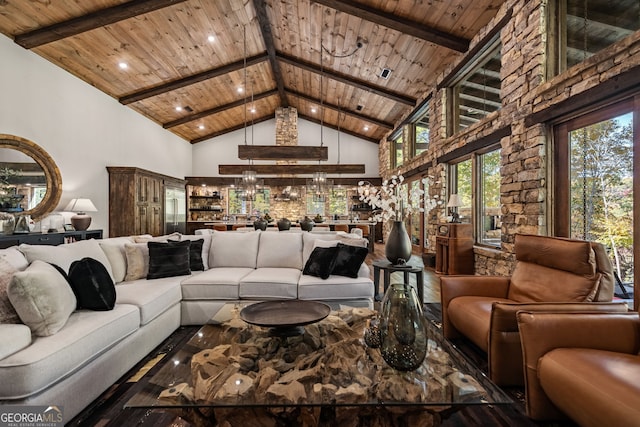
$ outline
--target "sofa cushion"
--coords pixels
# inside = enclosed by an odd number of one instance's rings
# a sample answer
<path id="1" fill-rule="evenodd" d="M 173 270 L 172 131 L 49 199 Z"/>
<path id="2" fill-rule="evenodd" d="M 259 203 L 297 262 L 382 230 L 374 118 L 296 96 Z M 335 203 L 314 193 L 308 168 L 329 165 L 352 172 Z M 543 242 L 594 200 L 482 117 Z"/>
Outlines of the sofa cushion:
<path id="1" fill-rule="evenodd" d="M 14 274 L 18 271 L 11 263 L 4 258 L 0 256 L 0 324 L 14 324 L 21 323 L 20 319 L 9 299 L 7 292 L 8 286 L 12 279 Z"/>
<path id="2" fill-rule="evenodd" d="M 66 326 L 54 336 L 36 337 L 29 346 L 0 361 L 0 395 L 0 399 L 19 398 L 36 394 L 75 372 L 112 347 L 118 342 L 138 329 L 139 325 L 139 309 L 131 305 L 116 305 L 112 311 L 77 311 L 70 316 Z"/>
<path id="3" fill-rule="evenodd" d="M 167 277 L 153 280 L 141 279 L 123 284 L 116 288 L 116 304 L 130 304 L 138 307 L 140 311 L 140 325 L 145 325 L 174 305 L 180 302 L 181 298 L 181 292 L 179 280 L 174 277 Z"/>
<path id="4" fill-rule="evenodd" d="M 348 278 L 343 276 L 331 275 L 325 280 L 320 278 L 308 275 L 302 275 L 299 280 L 298 287 L 298 299 L 305 300 L 337 300 L 360 299 L 373 299 L 374 295 L 373 282 L 369 277 Z"/>
<path id="5" fill-rule="evenodd" d="M 209 261 L 211 242 L 211 235 L 207 234 L 208 235 L 182 235 L 180 240 L 187 240 L 194 241 L 203 240 L 201 247 L 202 250 L 201 257 L 203 268 L 205 270 L 209 269 Z M 192 266 L 191 271 L 200 271 Z M 191 255 L 191 248 L 190 253 Z"/>
<path id="6" fill-rule="evenodd" d="M 302 233 L 277 233 L 260 233 L 259 246 L 256 266 L 259 268 L 265 267 L 282 268 L 295 268 L 302 271 L 304 265 L 302 262 L 302 245 L 303 247 Z"/>
<path id="7" fill-rule="evenodd" d="M 129 281 L 141 279 L 147 277 L 149 268 L 149 252 L 147 243 L 135 243 L 131 244 L 125 244 L 125 251 L 127 263 L 127 270 L 124 281 Z"/>
<path id="8" fill-rule="evenodd" d="M 557 348 L 544 355 L 538 362 L 538 373 L 540 383 L 546 394 L 555 405 L 580 425 L 591 426 L 606 426 L 637 425 L 640 418 L 640 406 L 637 399 L 640 394 L 640 356 L 595 349 Z"/>
<path id="9" fill-rule="evenodd" d="M 0 341 L 3 345 L 0 345 L 0 360 L 1 360 L 23 349 L 30 345 L 32 338 L 31 331 L 29 327 L 23 324 L 0 324 Z"/>
<path id="10" fill-rule="evenodd" d="M 209 268 L 226 267 L 237 267 L 256 268 L 257 255 L 260 235 L 260 231 L 236 233 L 225 231 L 214 231 L 212 235 L 211 247 L 209 257 Z"/>
<path id="11" fill-rule="evenodd" d="M 104 239 L 98 241 L 99 245 L 108 259 L 112 270 L 114 282 L 118 283 L 124 280 L 127 270 L 127 262 L 125 249 L 124 245 L 127 243 L 131 244 L 135 242 L 132 237 L 117 237 Z"/>
<path id="12" fill-rule="evenodd" d="M 77 308 L 81 308 L 93 310 L 110 310 L 114 307 L 116 296 L 115 287 L 113 281 L 103 265 L 98 261 L 91 258 L 83 258 L 84 259 L 72 263 L 69 271 L 68 280 L 75 295 L 77 300 Z"/>
<path id="13" fill-rule="evenodd" d="M 29 263 L 25 256 L 16 246 L 14 246 L 4 249 L 0 249 L 0 257 L 5 259 L 7 261 L 14 267 L 18 270 L 22 271 L 28 267 Z"/>
<path id="14" fill-rule="evenodd" d="M 241 279 L 239 286 L 239 294 L 240 298 L 258 299 L 293 299 L 297 298 L 297 284 L 302 272 L 298 269 L 290 268 L 258 268 Z"/>
<path id="15" fill-rule="evenodd" d="M 516 234 L 515 239 L 515 252 L 517 255 L 517 261 L 521 261 L 535 264 L 547 267 L 556 270 L 560 270 L 587 277 L 592 277 L 596 274 L 595 255 L 590 242 L 586 241 L 572 240 L 561 238 L 553 238 L 548 236 Z"/>
<path id="16" fill-rule="evenodd" d="M 151 241 L 147 243 L 149 251 L 149 270 L 147 275 L 147 279 L 153 279 L 186 275 L 191 274 L 190 265 L 190 257 L 189 253 L 191 242 L 187 240 L 181 241 L 155 242 Z"/>
<path id="17" fill-rule="evenodd" d="M 593 301 L 597 291 L 600 278 L 600 274 L 588 277 L 527 262 L 518 261 L 512 274 L 507 298 L 517 302 L 584 302 Z"/>
<path id="18" fill-rule="evenodd" d="M 83 240 L 72 243 L 55 246 L 21 244 L 19 247 L 20 251 L 24 253 L 26 258 L 30 263 L 36 260 L 41 260 L 58 266 L 68 273 L 72 262 L 87 257 L 94 258 L 104 265 L 112 279 L 115 281 L 108 258 L 100 246 L 97 240 L 93 239 Z"/>
<path id="19" fill-rule="evenodd" d="M 354 278 L 358 277 L 358 273 L 362 264 L 368 254 L 368 249 L 365 247 L 360 247 L 339 243 L 334 266 L 332 274 Z"/>
<path id="20" fill-rule="evenodd" d="M 486 352 L 488 351 L 488 342 L 492 304 L 498 302 L 512 303 L 513 301 L 508 299 L 482 296 L 459 296 L 450 301 L 447 312 L 450 321 L 454 326 L 458 330 L 472 341 L 479 347 Z"/>
<path id="21" fill-rule="evenodd" d="M 136 244 L 137 243 L 160 242 L 166 242 L 171 239 L 176 240 L 180 240 L 181 236 L 180 232 L 176 232 L 166 235 L 159 236 L 143 235 L 134 236 L 133 238 Z"/>
<path id="22" fill-rule="evenodd" d="M 64 327 L 70 315 L 76 310 L 77 300 L 67 280 L 51 265 L 44 261 L 36 260 L 25 270 L 14 274 L 11 282 L 8 287 L 8 295 L 11 302 L 23 323 L 30 327 L 33 333 L 39 336 L 47 336 L 55 334 Z"/>
<path id="23" fill-rule="evenodd" d="M 327 279 L 331 274 L 336 264 L 336 256 L 339 250 L 337 246 L 325 248 L 319 247 L 315 247 L 308 259 L 303 270 L 303 274 L 318 277 L 322 279 Z"/>
<path id="24" fill-rule="evenodd" d="M 246 276 L 255 270 L 252 268 L 241 268 L 222 267 L 218 268 L 213 268 L 185 279 L 181 282 L 182 296 L 183 300 L 215 300 L 219 299 L 228 300 L 235 300 L 239 298 L 239 282 Z"/>

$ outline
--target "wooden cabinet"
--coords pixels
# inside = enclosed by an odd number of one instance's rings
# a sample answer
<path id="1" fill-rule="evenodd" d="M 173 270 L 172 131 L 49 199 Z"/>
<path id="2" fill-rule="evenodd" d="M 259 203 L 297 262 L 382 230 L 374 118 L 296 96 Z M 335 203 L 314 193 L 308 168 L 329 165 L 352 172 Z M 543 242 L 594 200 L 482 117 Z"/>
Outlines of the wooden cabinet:
<path id="1" fill-rule="evenodd" d="M 453 223 L 448 223 L 444 224 L 439 224 L 437 228 L 436 247 L 436 264 L 435 269 L 436 273 L 452 275 L 457 274 L 474 274 L 473 236 L 471 224 Z"/>
<path id="2" fill-rule="evenodd" d="M 109 236 L 113 237 L 143 234 L 160 235 L 164 233 L 164 199 L 165 187 L 180 187 L 184 188 L 186 181 L 134 167 L 107 167 L 109 174 Z"/>

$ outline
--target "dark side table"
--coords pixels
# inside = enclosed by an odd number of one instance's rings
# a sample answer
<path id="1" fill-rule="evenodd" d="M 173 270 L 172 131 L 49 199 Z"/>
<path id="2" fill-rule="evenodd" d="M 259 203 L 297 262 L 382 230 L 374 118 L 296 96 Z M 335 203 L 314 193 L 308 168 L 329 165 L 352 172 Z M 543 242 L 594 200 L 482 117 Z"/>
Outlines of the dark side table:
<path id="1" fill-rule="evenodd" d="M 402 272 L 404 277 L 404 282 L 408 284 L 409 282 L 409 274 L 412 273 L 416 275 L 417 288 L 419 301 L 424 305 L 424 291 L 423 270 L 423 266 L 415 266 L 408 264 L 401 266 L 396 266 L 392 264 L 387 260 L 377 260 L 372 263 L 374 271 L 374 290 L 376 294 L 376 301 L 381 299 L 379 292 L 380 274 L 380 270 L 384 270 L 384 276 L 383 295 L 390 284 L 390 276 L 392 272 Z"/>

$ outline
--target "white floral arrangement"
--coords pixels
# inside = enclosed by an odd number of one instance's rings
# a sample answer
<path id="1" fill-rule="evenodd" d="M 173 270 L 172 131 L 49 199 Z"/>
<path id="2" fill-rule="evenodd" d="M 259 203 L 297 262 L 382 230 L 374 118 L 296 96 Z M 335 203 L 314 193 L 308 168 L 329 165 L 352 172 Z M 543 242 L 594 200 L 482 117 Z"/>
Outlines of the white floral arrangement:
<path id="1" fill-rule="evenodd" d="M 404 181 L 403 175 L 394 175 L 388 180 L 384 180 L 380 188 L 378 188 L 365 181 L 359 181 L 358 188 L 359 200 L 369 204 L 373 210 L 373 214 L 371 220 L 377 222 L 392 220 L 402 220 L 408 217 L 415 212 L 420 212 L 429 211 L 437 205 L 436 201 L 432 199 L 424 199 L 424 190 L 421 188 L 411 188 L 407 204 L 400 195 L 400 187 Z M 426 177 L 421 180 L 424 185 L 431 181 L 431 177 Z"/>

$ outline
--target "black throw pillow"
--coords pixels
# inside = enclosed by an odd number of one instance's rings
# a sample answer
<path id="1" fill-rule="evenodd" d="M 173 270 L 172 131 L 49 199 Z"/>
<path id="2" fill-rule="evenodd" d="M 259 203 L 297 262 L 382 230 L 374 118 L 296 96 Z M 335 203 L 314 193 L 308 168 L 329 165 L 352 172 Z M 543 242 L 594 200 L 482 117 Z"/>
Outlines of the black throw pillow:
<path id="1" fill-rule="evenodd" d="M 327 279 L 332 273 L 336 260 L 336 256 L 338 252 L 338 247 L 333 247 L 323 248 L 322 246 L 314 248 L 307 261 L 302 274 L 318 277 L 322 279 Z"/>
<path id="2" fill-rule="evenodd" d="M 202 257 L 202 251 L 204 239 L 199 239 L 197 240 L 191 240 L 190 243 L 189 253 L 190 269 L 192 271 L 204 271 L 204 265 Z"/>
<path id="3" fill-rule="evenodd" d="M 368 253 L 368 249 L 364 247 L 360 247 L 338 243 L 338 251 L 336 258 L 335 265 L 332 274 L 344 276 L 352 278 L 358 278 L 358 272 Z"/>
<path id="4" fill-rule="evenodd" d="M 78 308 L 101 311 L 113 310 L 116 298 L 115 285 L 104 265 L 95 259 L 86 257 L 78 261 L 74 261 L 69 268 L 68 280 L 75 295 L 78 303 Z"/>
<path id="5" fill-rule="evenodd" d="M 152 279 L 177 276 L 190 274 L 190 242 L 189 240 L 175 242 L 171 241 L 165 242 L 148 242 L 147 245 L 149 249 L 149 271 L 146 279 Z"/>

